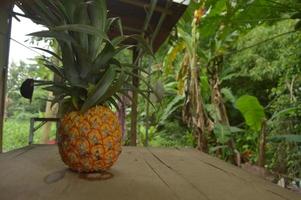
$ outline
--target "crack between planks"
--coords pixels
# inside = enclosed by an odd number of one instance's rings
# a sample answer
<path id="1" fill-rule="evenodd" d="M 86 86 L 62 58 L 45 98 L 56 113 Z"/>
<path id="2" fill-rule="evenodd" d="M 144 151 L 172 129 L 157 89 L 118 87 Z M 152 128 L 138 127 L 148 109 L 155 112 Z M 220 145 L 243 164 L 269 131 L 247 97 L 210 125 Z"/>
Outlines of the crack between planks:
<path id="1" fill-rule="evenodd" d="M 148 148 L 146 149 L 150 152 L 148 153 L 151 153 L 152 156 L 156 158 L 159 162 L 171 170 L 174 171 L 174 169 L 166 163 L 155 154 L 150 150 Z"/>
<path id="2" fill-rule="evenodd" d="M 149 149 L 147 149 L 153 156 L 155 158 L 161 163 L 165 166 L 171 170 L 175 173 L 183 178 L 198 191 L 208 199 L 209 199 L 206 194 L 205 194 L 201 191 L 193 184 L 185 178 L 182 174 L 178 172 L 165 162 L 161 159 L 154 153 Z M 251 183 L 251 186 L 256 190 L 257 190 L 256 186 L 255 188 L 252 181 L 249 181 L 231 172 L 228 172 L 228 171 L 221 168 L 212 164 L 201 159 L 197 159 L 200 161 L 205 164 L 210 166 L 223 172 L 231 176 L 234 176 L 248 183 Z M 289 199 L 282 195 L 270 190 L 266 189 L 265 190 L 283 199 L 288 200 L 290 200 Z"/>
<path id="3" fill-rule="evenodd" d="M 229 175 L 230 176 L 234 176 L 246 182 L 250 182 L 246 180 L 245 179 L 240 177 L 241 176 L 238 176 L 235 174 L 219 167 L 215 165 L 205 161 L 201 160 L 201 162 L 203 162 L 205 164 L 210 166 L 223 172 Z"/>
<path id="4" fill-rule="evenodd" d="M 227 175 L 236 177 L 241 180 L 249 184 L 250 184 L 250 185 L 255 191 L 259 191 L 261 190 L 259 187 L 258 189 L 256 185 L 254 185 L 254 182 L 246 179 L 239 176 L 234 173 L 228 171 L 217 166 L 213 164 L 208 162 L 201 159 L 196 159 L 199 161 L 214 168 L 219 170 L 227 174 Z M 240 167 L 239 169 L 241 169 Z"/>
<path id="5" fill-rule="evenodd" d="M 13 157 L 13 158 L 17 158 L 31 150 L 34 149 L 34 146 L 28 146 L 30 147 L 26 147 L 26 149 Z"/>
<path id="6" fill-rule="evenodd" d="M 155 173 L 153 174 L 157 174 L 156 175 L 168 188 L 172 193 L 175 197 L 176 199 L 180 200 L 179 196 L 175 193 L 175 192 L 169 185 L 160 175 L 151 165 L 149 162 L 144 159 L 144 156 L 143 159 L 144 161 L 150 169 Z"/>
<path id="7" fill-rule="evenodd" d="M 201 159 L 196 159 L 198 160 L 205 164 L 210 166 L 216 169 L 218 169 L 218 170 L 223 172 L 230 176 L 234 176 L 240 179 L 240 180 L 244 180 L 243 181 L 248 183 L 252 183 L 252 181 L 247 180 L 239 176 L 234 173 L 228 171 L 217 166 L 213 164 L 208 162 Z M 239 169 L 241 169 L 240 167 Z"/>
<path id="8" fill-rule="evenodd" d="M 202 191 L 195 185 L 191 182 L 179 172 L 177 171 L 161 159 L 154 153 L 149 149 L 147 147 L 147 149 L 152 156 L 156 159 L 162 164 L 172 171 L 177 175 L 181 177 L 182 178 L 197 191 L 198 191 L 199 194 L 203 196 L 208 200 L 210 200 L 210 198 Z"/>
<path id="9" fill-rule="evenodd" d="M 286 200 L 290 200 L 291 199 L 287 198 L 284 196 L 275 192 L 268 189 L 265 190 L 281 198 Z"/>

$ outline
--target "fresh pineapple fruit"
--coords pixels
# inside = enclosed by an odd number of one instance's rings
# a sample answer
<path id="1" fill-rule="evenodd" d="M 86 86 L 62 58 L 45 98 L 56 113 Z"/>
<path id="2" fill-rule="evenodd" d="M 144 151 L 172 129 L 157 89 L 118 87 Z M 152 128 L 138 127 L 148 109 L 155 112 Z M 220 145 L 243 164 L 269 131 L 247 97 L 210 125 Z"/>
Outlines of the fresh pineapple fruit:
<path id="1" fill-rule="evenodd" d="M 117 116 L 108 108 L 101 106 L 97 106 L 90 109 L 84 114 L 77 112 L 73 112 L 66 114 L 64 118 L 62 118 L 59 133 L 60 142 L 59 143 L 59 149 L 62 159 L 66 165 L 68 165 L 72 170 L 80 172 L 94 172 L 109 169 L 117 160 L 121 152 L 121 141 L 122 137 L 121 128 Z"/>
<path id="2" fill-rule="evenodd" d="M 126 44 L 129 39 L 135 41 L 142 53 L 151 53 L 149 46 L 145 45 L 145 41 L 137 36 L 127 36 L 123 34 L 121 23 L 117 18 L 109 18 L 105 0 L 66 0 L 62 1 L 28 0 L 18 0 L 16 3 L 26 16 L 32 19 L 36 23 L 49 28 L 29 35 L 41 38 L 53 38 L 55 50 L 37 48 L 51 55 L 50 59 L 43 56 L 42 61 L 46 67 L 54 73 L 57 78 L 53 81 L 34 80 L 35 86 L 42 86 L 46 90 L 54 94 L 54 98 L 49 100 L 54 104 L 58 103 L 60 107 L 60 113 L 64 116 L 61 121 L 59 132 L 59 150 L 63 161 L 73 170 L 80 172 L 95 172 L 108 169 L 115 163 L 121 151 L 121 129 L 116 115 L 109 108 L 114 108 L 118 110 L 124 95 L 130 99 L 129 92 L 136 91 L 144 97 L 149 90 L 141 90 L 132 84 L 132 80 L 136 75 L 132 73 L 133 69 L 145 70 L 131 63 L 121 63 L 120 54 L 134 46 Z M 120 35 L 113 38 L 109 31 L 118 28 Z"/>

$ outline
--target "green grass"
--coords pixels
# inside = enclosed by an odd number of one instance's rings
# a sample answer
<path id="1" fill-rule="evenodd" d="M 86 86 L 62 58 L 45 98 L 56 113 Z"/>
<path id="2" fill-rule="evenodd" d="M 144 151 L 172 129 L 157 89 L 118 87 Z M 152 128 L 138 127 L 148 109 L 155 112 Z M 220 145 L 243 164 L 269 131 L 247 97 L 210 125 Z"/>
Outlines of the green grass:
<path id="1" fill-rule="evenodd" d="M 24 120 L 8 119 L 4 124 L 4 133 L 3 138 L 4 140 L 3 144 L 3 148 L 4 152 L 10 151 L 16 149 L 21 148 L 28 145 L 28 140 L 30 123 L 29 120 Z M 35 132 L 34 143 L 39 143 L 40 140 L 43 132 L 43 128 L 42 128 Z M 55 138 L 55 126 L 56 125 L 52 124 L 51 129 L 51 133 L 50 138 L 53 139 Z"/>

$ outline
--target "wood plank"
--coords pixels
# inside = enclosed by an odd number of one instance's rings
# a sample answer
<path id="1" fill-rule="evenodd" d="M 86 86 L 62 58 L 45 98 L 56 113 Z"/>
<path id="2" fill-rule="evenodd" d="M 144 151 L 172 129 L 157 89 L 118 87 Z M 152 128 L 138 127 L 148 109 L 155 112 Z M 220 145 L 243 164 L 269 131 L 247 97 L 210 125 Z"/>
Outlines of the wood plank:
<path id="1" fill-rule="evenodd" d="M 207 199 L 206 193 L 202 191 L 195 187 L 187 180 L 180 176 L 171 168 L 162 162 L 155 156 L 153 154 L 149 149 L 142 149 L 138 150 L 140 151 L 142 155 L 144 160 L 147 164 L 154 172 L 155 176 L 159 177 L 166 186 L 172 191 L 174 196 L 178 199 L 185 199 L 190 200 L 198 199 L 202 200 L 203 199 Z"/>
<path id="2" fill-rule="evenodd" d="M 44 179 L 51 174 L 66 170 L 66 168 L 60 160 L 56 147 L 50 146 L 36 146 L 38 147 L 24 153 L 24 149 L 21 156 L 17 156 L 15 151 L 13 157 L 7 155 L 6 159 L 0 159 L 0 200 L 23 199 L 62 199 L 66 200 L 98 199 L 102 198 L 107 199 L 118 200 L 123 199 L 127 200 L 138 199 L 144 199 L 148 200 L 157 199 L 173 199 L 170 191 L 159 178 L 154 177 L 153 172 L 145 163 L 135 149 L 129 148 L 125 149 L 117 165 L 111 171 L 114 175 L 113 179 L 105 181 L 93 182 L 79 179 L 78 175 L 67 170 L 64 179 L 52 184 L 45 183 Z"/>
<path id="3" fill-rule="evenodd" d="M 181 150 L 155 149 L 151 149 L 155 157 L 167 166 L 169 166 L 176 173 L 192 183 L 196 187 L 205 191 L 208 196 L 208 199 L 220 199 L 229 200 L 238 199 L 251 200 L 255 199 L 274 200 L 280 200 L 287 199 L 296 200 L 301 198 L 298 194 L 292 192 L 277 186 L 265 180 L 250 174 L 237 167 L 225 162 L 194 150 Z"/>
<path id="4" fill-rule="evenodd" d="M 285 199 L 295 199 L 296 197 L 296 193 L 293 193 L 286 189 L 280 187 L 262 178 L 252 174 L 242 169 L 230 164 L 223 161 L 217 158 L 212 157 L 206 154 L 198 152 L 198 151 L 190 149 L 182 149 L 182 151 L 184 151 L 196 159 L 207 164 L 216 168 L 224 171 L 230 175 L 244 180 L 249 182 L 257 187 L 259 187 L 270 193 L 272 193 Z M 300 199 L 300 195 L 297 195 L 298 199 Z"/>
<path id="5" fill-rule="evenodd" d="M 38 199 L 79 200 L 86 199 L 97 200 L 101 199 L 110 200 L 156 200 L 177 200 L 181 199 L 190 200 L 242 200 L 256 199 L 273 200 L 284 200 L 282 199 L 300 200 L 300 196 L 287 190 L 281 188 L 251 175 L 240 169 L 221 161 L 193 150 L 159 149 L 150 149 L 130 147 L 125 147 L 121 156 L 117 163 L 110 171 L 114 176 L 113 178 L 105 181 L 89 181 L 80 179 L 78 174 L 69 171 L 60 159 L 58 152 L 57 147 L 52 145 L 34 145 L 23 149 L 7 153 L 0 155 L 0 199 L 3 200 L 34 200 Z"/>

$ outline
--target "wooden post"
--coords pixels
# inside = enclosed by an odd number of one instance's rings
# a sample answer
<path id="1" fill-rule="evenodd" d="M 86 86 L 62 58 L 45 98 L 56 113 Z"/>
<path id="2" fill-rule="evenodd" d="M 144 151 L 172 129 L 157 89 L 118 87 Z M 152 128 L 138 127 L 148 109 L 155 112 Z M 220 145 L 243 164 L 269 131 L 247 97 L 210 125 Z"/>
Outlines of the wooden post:
<path id="1" fill-rule="evenodd" d="M 137 128 L 138 108 L 138 91 L 133 91 L 132 102 L 131 123 L 131 136 L 130 145 L 133 146 L 137 146 Z M 143 30 L 142 37 L 145 38 L 145 34 L 148 29 L 150 23 L 154 12 L 157 7 L 156 8 L 157 2 L 159 0 L 151 0 L 150 2 L 150 6 L 149 11 L 146 16 L 145 21 L 143 28 Z M 139 89 L 140 82 L 139 77 L 140 72 L 138 68 L 134 68 L 132 72 L 134 75 L 132 81 L 133 86 L 138 89 Z M 139 66 L 141 61 L 140 57 L 142 52 L 141 49 L 134 48 L 133 51 L 133 62 L 134 64 Z M 127 1 L 128 3 L 131 2 L 133 3 L 135 1 Z"/>
<path id="2" fill-rule="evenodd" d="M 137 133 L 138 115 L 138 91 L 132 91 L 132 95 L 131 114 L 131 123 L 130 142 L 130 146 L 137 146 Z M 137 88 L 138 90 L 139 86 L 139 83 L 140 81 L 138 77 L 139 75 L 139 70 L 138 68 L 134 68 L 132 71 L 132 73 L 136 76 L 133 76 L 132 81 L 133 86 Z M 138 53 L 137 49 L 133 49 L 133 62 L 135 65 L 139 65 L 139 61 L 137 62 L 138 57 Z"/>
<path id="3" fill-rule="evenodd" d="M 9 57 L 10 36 L 12 19 L 11 14 L 13 6 L 13 5 L 10 1 L 6 0 L 0 2 L 0 28 L 1 26 L 0 33 L 0 153 L 2 153 L 3 147 L 3 133 L 4 115 L 5 109 L 6 89 L 6 84 L 8 67 Z"/>

